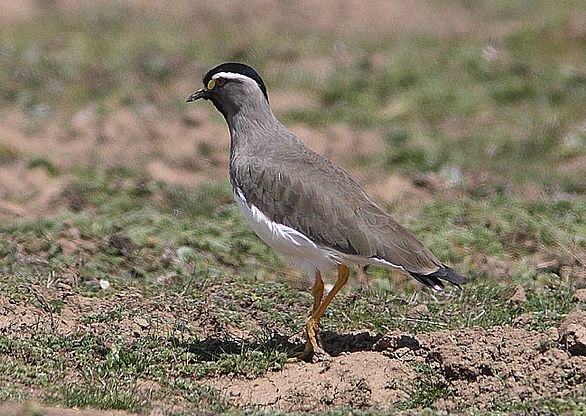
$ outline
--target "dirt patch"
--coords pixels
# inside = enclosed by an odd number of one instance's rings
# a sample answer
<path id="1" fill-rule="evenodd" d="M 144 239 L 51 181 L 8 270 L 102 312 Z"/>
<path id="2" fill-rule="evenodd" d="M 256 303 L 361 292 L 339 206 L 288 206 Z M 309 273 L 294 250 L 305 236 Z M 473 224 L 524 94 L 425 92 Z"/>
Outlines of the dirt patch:
<path id="1" fill-rule="evenodd" d="M 75 168 L 103 169 L 120 166 L 144 172 L 147 178 L 190 187 L 206 181 L 227 180 L 230 139 L 226 126 L 222 123 L 213 123 L 213 109 L 205 105 L 200 105 L 183 115 L 162 114 L 153 109 L 136 112 L 125 108 L 107 116 L 99 115 L 97 109 L 91 106 L 77 112 L 65 123 L 54 121 L 32 124 L 25 114 L 16 111 L 3 114 L 4 122 L 0 130 L 0 147 L 14 156 L 11 160 L 0 161 L 0 219 L 49 217 L 64 208 L 76 211 L 87 207 L 72 183 L 73 178 L 63 173 Z M 360 130 L 341 124 L 318 129 L 298 124 L 290 127 L 310 148 L 347 168 L 375 199 L 391 204 L 398 202 L 420 203 L 429 197 L 430 192 L 413 184 L 409 179 L 370 172 L 356 163 L 374 157 L 384 146 L 381 136 L 376 132 Z M 281 108 L 308 104 L 312 98 L 285 92 L 277 101 Z"/>
<path id="2" fill-rule="evenodd" d="M 201 142 L 208 142 L 212 150 L 227 150 L 229 146 L 229 139 L 226 127 L 222 125 L 214 125 L 203 121 L 211 118 L 211 109 L 203 106 L 184 116 L 164 114 L 154 109 L 145 108 L 140 111 L 122 109 L 106 116 L 98 114 L 97 108 L 90 106 L 72 115 L 68 120 L 48 120 L 33 125 L 25 114 L 16 111 L 2 115 L 3 121 L 0 144 L 23 160 L 39 157 L 46 158 L 56 169 L 66 169 L 76 166 L 100 168 L 122 165 L 139 170 L 148 161 L 160 159 L 170 164 L 189 163 L 189 158 L 193 159 L 192 166 L 209 169 L 210 165 L 198 147 Z M 228 161 L 227 155 L 220 160 Z"/>
<path id="3" fill-rule="evenodd" d="M 175 296 L 162 294 L 167 298 L 153 297 L 146 298 L 137 290 L 128 289 L 118 292 L 111 284 L 98 296 L 87 297 L 73 291 L 76 275 L 73 269 L 58 275 L 50 275 L 45 282 L 31 284 L 26 288 L 31 296 L 26 300 L 15 300 L 5 296 L 0 297 L 0 335 L 9 338 L 16 338 L 40 332 L 64 335 L 79 332 L 87 332 L 95 334 L 106 334 L 117 333 L 123 337 L 132 338 L 161 334 L 174 334 L 175 324 L 181 319 L 183 328 L 202 337 L 210 337 L 228 329 L 219 326 L 214 317 L 210 315 L 205 304 L 194 305 Z"/>
<path id="4" fill-rule="evenodd" d="M 416 338 L 427 354 L 426 359 L 431 365 L 437 368 L 448 383 L 454 394 L 454 399 L 442 401 L 440 408 L 451 410 L 462 404 L 469 405 L 475 404 L 482 409 L 490 407 L 499 401 L 524 401 L 546 397 L 551 398 L 562 398 L 569 394 L 577 394 L 583 390 L 583 384 L 586 380 L 586 357 L 568 354 L 560 343 L 558 331 L 553 329 L 544 334 L 520 328 L 494 327 L 489 329 L 470 329 L 455 331 L 442 331 L 435 333 L 418 335 Z"/>
<path id="5" fill-rule="evenodd" d="M 0 414 L 4 416 L 126 416 L 131 415 L 131 413 L 113 410 L 104 411 L 89 409 L 66 409 L 55 407 L 48 407 L 39 405 L 35 403 L 22 404 L 10 403 L 0 403 Z"/>
<path id="6" fill-rule="evenodd" d="M 0 166 L 0 219 L 5 218 L 32 217 L 44 215 L 61 193 L 71 181 L 71 177 L 65 176 L 56 177 L 49 174 L 41 167 L 31 169 L 21 164 L 20 165 L 9 167 Z"/>
<path id="7" fill-rule="evenodd" d="M 330 409 L 336 407 L 371 408 L 369 407 L 384 408 L 401 401 L 407 397 L 406 393 L 396 387 L 401 382 L 415 378 L 415 371 L 407 364 L 387 357 L 377 352 L 366 351 L 340 356 L 330 361 L 313 365 L 303 364 L 288 364 L 283 371 L 265 376 L 256 380 L 223 380 L 213 383 L 216 387 L 239 405 L 264 409 L 278 409 L 292 411 L 317 411 Z"/>
<path id="8" fill-rule="evenodd" d="M 96 109 L 91 106 L 74 114 L 69 121 L 64 123 L 52 120 L 33 125 L 25 114 L 16 111 L 2 115 L 3 124 L 0 130 L 0 147 L 13 156 L 8 160 L 0 161 L 0 219 L 48 217 L 64 207 L 74 210 L 84 209 L 83 201 L 78 201 L 72 191 L 72 177 L 62 173 L 74 168 L 85 167 L 99 169 L 121 166 L 143 172 L 152 179 L 187 186 L 194 186 L 201 182 L 226 178 L 229 153 L 229 136 L 225 126 L 208 122 L 211 109 L 199 108 L 191 114 L 168 116 L 148 111 L 136 112 L 123 109 L 106 117 L 99 115 Z"/>
<path id="9" fill-rule="evenodd" d="M 379 337 L 362 334 L 324 339 L 339 355 L 318 364 L 289 364 L 281 371 L 252 380 L 223 378 L 212 383 L 236 405 L 254 408 L 290 411 L 315 411 L 341 407 L 368 408 L 390 408 L 414 395 L 418 386 L 433 384 L 447 390 L 449 399 L 440 399 L 432 406 L 439 410 L 454 411 L 461 407 L 474 405 L 481 409 L 489 409 L 499 402 L 524 401 L 546 397 L 559 398 L 582 392 L 586 381 L 586 356 L 569 353 L 564 347 L 557 329 L 553 328 L 545 333 L 506 326 L 499 326 L 488 329 L 475 328 L 410 335 L 398 332 Z M 357 340 L 372 342 L 362 342 L 362 351 L 354 352 Z"/>

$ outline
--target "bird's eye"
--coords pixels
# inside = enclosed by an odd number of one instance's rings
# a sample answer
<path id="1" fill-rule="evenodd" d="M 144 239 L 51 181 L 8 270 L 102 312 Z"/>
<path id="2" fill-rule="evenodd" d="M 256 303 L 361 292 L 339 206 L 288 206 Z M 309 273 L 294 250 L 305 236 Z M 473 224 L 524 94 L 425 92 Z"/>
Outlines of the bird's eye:
<path id="1" fill-rule="evenodd" d="M 216 84 L 220 87 L 224 86 L 226 82 L 227 81 L 223 78 L 217 78 L 216 80 Z"/>

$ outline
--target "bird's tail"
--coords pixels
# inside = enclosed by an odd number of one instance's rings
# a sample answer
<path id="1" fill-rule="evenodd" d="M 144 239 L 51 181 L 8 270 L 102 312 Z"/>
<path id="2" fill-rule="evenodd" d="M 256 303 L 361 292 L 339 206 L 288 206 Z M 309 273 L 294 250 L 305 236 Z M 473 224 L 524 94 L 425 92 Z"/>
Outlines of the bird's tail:
<path id="1" fill-rule="evenodd" d="M 444 265 L 444 266 L 432 273 L 428 274 L 421 274 L 410 272 L 411 276 L 412 276 L 417 280 L 427 286 L 431 287 L 435 291 L 440 291 L 444 289 L 444 285 L 441 280 L 444 280 L 457 286 L 459 286 L 466 283 L 468 279 L 467 277 L 463 275 Z"/>

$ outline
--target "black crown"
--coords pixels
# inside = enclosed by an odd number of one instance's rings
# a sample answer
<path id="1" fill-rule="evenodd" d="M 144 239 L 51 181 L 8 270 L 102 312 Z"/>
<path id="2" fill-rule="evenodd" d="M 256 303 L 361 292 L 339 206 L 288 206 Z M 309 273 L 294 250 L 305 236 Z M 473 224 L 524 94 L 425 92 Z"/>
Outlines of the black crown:
<path id="1" fill-rule="evenodd" d="M 240 74 L 248 77 L 252 79 L 257 83 L 263 94 L 268 102 L 268 97 L 266 87 L 262 79 L 256 71 L 251 67 L 245 64 L 239 63 L 223 63 L 213 68 L 207 72 L 203 79 L 203 84 L 207 85 L 214 75 L 221 72 L 228 72 Z"/>

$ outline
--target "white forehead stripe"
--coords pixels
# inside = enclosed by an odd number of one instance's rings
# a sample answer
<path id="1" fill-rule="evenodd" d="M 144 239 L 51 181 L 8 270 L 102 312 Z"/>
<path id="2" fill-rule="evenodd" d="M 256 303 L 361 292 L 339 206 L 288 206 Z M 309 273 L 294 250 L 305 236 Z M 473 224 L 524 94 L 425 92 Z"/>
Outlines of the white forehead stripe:
<path id="1" fill-rule="evenodd" d="M 220 72 L 213 75 L 211 78 L 215 80 L 219 78 L 238 80 L 244 81 L 247 82 L 252 82 L 256 84 L 256 81 L 249 77 L 238 73 L 226 72 Z"/>

